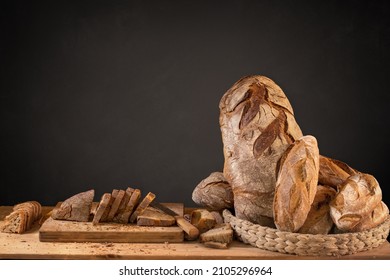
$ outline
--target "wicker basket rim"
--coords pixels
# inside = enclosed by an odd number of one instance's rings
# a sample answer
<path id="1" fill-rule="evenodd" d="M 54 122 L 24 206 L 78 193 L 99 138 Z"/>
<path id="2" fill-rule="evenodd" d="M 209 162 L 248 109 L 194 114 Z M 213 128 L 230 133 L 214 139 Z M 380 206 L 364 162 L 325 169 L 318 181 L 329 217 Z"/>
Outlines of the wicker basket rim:
<path id="1" fill-rule="evenodd" d="M 351 235 L 359 235 L 367 233 L 368 234 L 373 231 L 377 230 L 378 228 L 385 227 L 389 227 L 390 229 L 390 214 L 384 222 L 377 226 L 367 230 L 363 231 L 356 232 L 352 232 L 329 234 L 318 234 L 300 233 L 284 231 L 282 231 L 278 229 L 260 225 L 261 224 L 256 224 L 249 221 L 238 218 L 231 213 L 228 209 L 224 209 L 223 212 L 223 216 L 228 215 L 232 216 L 235 219 L 247 224 L 251 226 L 255 226 L 264 230 L 275 232 L 278 232 L 286 234 L 290 234 L 298 236 L 307 236 L 308 238 L 312 237 L 316 237 L 317 238 L 322 236 L 338 238 L 342 238 L 351 237 Z"/>

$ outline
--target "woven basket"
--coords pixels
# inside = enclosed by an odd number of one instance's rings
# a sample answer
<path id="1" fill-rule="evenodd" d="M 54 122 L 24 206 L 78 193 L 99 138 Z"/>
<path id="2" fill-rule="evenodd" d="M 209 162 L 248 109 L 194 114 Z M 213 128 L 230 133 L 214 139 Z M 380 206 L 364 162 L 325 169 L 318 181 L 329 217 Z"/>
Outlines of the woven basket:
<path id="1" fill-rule="evenodd" d="M 223 215 L 225 222 L 231 225 L 236 235 L 240 240 L 253 246 L 262 249 L 284 253 L 300 255 L 323 256 L 336 256 L 352 254 L 362 251 L 368 250 L 377 247 L 385 241 L 389 233 L 390 225 L 390 215 L 385 222 L 378 226 L 369 230 L 354 233 L 332 234 L 325 235 L 319 234 L 305 234 L 285 232 L 272 228 L 266 227 L 243 220 L 239 219 L 232 215 L 229 210 L 224 210 Z"/>

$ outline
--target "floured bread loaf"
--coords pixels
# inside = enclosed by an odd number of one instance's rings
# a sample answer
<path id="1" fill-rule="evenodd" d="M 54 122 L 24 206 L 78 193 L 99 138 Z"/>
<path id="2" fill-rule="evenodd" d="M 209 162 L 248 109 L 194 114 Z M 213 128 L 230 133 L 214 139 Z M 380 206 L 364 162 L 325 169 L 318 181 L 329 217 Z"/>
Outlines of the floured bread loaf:
<path id="1" fill-rule="evenodd" d="M 318 183 L 319 161 L 319 152 L 316 139 L 312 136 L 304 136 L 292 144 L 284 154 L 280 162 L 280 167 L 276 184 L 274 203 L 274 218 L 276 227 L 280 230 L 285 231 L 296 232 L 301 228 L 305 221 L 315 197 Z"/>
<path id="2" fill-rule="evenodd" d="M 330 211 L 332 219 L 339 230 L 347 232 L 354 232 L 369 229 L 382 223 L 387 218 L 389 211 L 386 205 L 382 201 L 382 192 L 378 182 L 374 177 L 368 174 L 358 173 L 347 178 L 338 188 L 338 192 L 334 200 L 330 204 Z"/>
<path id="3" fill-rule="evenodd" d="M 233 194 L 232 189 L 230 185 L 224 177 L 222 172 L 213 172 L 206 178 L 199 183 L 194 190 L 192 194 L 192 198 L 194 202 L 201 206 L 205 207 L 210 210 L 222 210 L 228 208 L 233 208 Z"/>
<path id="4" fill-rule="evenodd" d="M 53 219 L 62 220 L 67 220 L 84 222 L 88 221 L 94 196 L 94 191 L 92 188 L 91 190 L 77 194 L 67 199 L 62 203 L 60 207 L 53 210 L 52 217 Z"/>
<path id="5" fill-rule="evenodd" d="M 225 162 L 224 167 L 224 176 L 233 188 L 235 214 L 239 218 L 263 225 L 269 225 L 273 223 L 273 201 L 277 170 L 277 163 L 290 144 L 303 135 L 295 120 L 292 108 L 282 89 L 269 78 L 262 76 L 249 76 L 238 81 L 225 93 L 220 102 L 220 124 L 222 135 Z"/>
<path id="6" fill-rule="evenodd" d="M 334 198 L 336 194 L 336 190 L 331 187 L 327 186 L 318 185 L 315 197 L 303 226 L 299 229 L 298 233 L 317 234 L 327 234 L 332 230 L 333 222 L 330 216 L 330 209 L 329 202 Z"/>

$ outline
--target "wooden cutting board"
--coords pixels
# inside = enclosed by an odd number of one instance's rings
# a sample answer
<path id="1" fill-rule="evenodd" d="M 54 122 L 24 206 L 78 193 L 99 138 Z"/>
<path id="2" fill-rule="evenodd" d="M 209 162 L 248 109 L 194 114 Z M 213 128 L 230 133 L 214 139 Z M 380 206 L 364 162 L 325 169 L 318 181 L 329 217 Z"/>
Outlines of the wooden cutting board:
<path id="1" fill-rule="evenodd" d="M 160 243 L 168 242 L 172 243 L 183 242 L 184 236 L 182 229 L 177 226 L 163 227 L 154 227 L 138 226 L 134 224 L 101 223 L 94 226 L 91 221 L 87 222 L 80 222 L 53 220 L 50 216 L 42 225 L 39 231 L 39 240 L 42 242 L 101 242 L 124 243 Z M 184 211 L 184 205 L 181 203 L 161 203 L 164 205 L 179 214 L 183 215 Z"/>

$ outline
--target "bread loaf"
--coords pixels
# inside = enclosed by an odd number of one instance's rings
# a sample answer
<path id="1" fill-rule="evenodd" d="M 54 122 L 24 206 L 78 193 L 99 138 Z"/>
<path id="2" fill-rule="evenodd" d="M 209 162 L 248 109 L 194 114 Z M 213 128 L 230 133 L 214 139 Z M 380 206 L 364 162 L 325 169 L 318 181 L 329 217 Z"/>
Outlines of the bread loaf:
<path id="1" fill-rule="evenodd" d="M 358 172 L 352 168 L 345 163 L 341 161 L 333 159 L 320 155 L 320 163 L 319 176 L 318 180 L 319 184 L 330 186 L 336 189 L 339 184 L 341 184 L 350 176 Z"/>
<path id="2" fill-rule="evenodd" d="M 225 162 L 223 172 L 225 177 L 233 188 L 235 213 L 238 218 L 265 225 L 272 224 L 273 210 L 273 201 L 277 170 L 277 163 L 290 144 L 303 135 L 295 120 L 292 108 L 287 98 L 279 86 L 270 79 L 263 76 L 249 76 L 238 81 L 225 93 L 220 102 L 220 124 L 222 135 Z"/>
<path id="3" fill-rule="evenodd" d="M 377 226 L 387 218 L 388 212 L 388 208 L 381 202 L 382 198 L 382 192 L 378 182 L 372 175 L 361 173 L 357 173 L 347 178 L 338 188 L 338 192 L 334 200 L 330 204 L 330 212 L 332 219 L 339 230 L 347 232 L 354 232 L 359 231 Z"/>
<path id="4" fill-rule="evenodd" d="M 125 208 L 121 214 L 120 213 L 116 220 L 118 223 L 127 224 L 129 221 L 129 219 L 134 210 L 138 205 L 139 201 L 141 197 L 141 192 L 139 189 L 135 189 L 132 193 L 128 202 Z"/>
<path id="5" fill-rule="evenodd" d="M 275 225 L 279 230 L 284 231 L 296 232 L 301 228 L 305 221 L 310 210 L 311 204 L 313 203 L 317 188 L 319 167 L 319 152 L 316 139 L 312 136 L 304 136 L 292 144 L 284 154 L 280 162 L 280 168 L 276 184 L 274 203 L 274 213 Z"/>
<path id="6" fill-rule="evenodd" d="M 329 204 L 331 200 L 335 197 L 336 191 L 333 187 L 318 185 L 315 197 L 303 226 L 299 229 L 298 233 L 315 234 L 327 234 L 332 230 L 333 222 L 330 216 L 330 208 Z"/>
<path id="7" fill-rule="evenodd" d="M 88 191 L 77 194 L 69 198 L 62 202 L 61 206 L 53 210 L 52 217 L 53 219 L 62 220 L 67 220 L 84 222 L 88 221 L 94 196 L 94 189 Z"/>
<path id="8" fill-rule="evenodd" d="M 224 177 L 222 172 L 212 172 L 208 177 L 204 179 L 197 185 L 192 194 L 192 200 L 200 206 L 204 207 L 210 210 L 222 210 L 226 208 L 233 208 L 233 194 L 232 189 L 230 185 Z"/>

